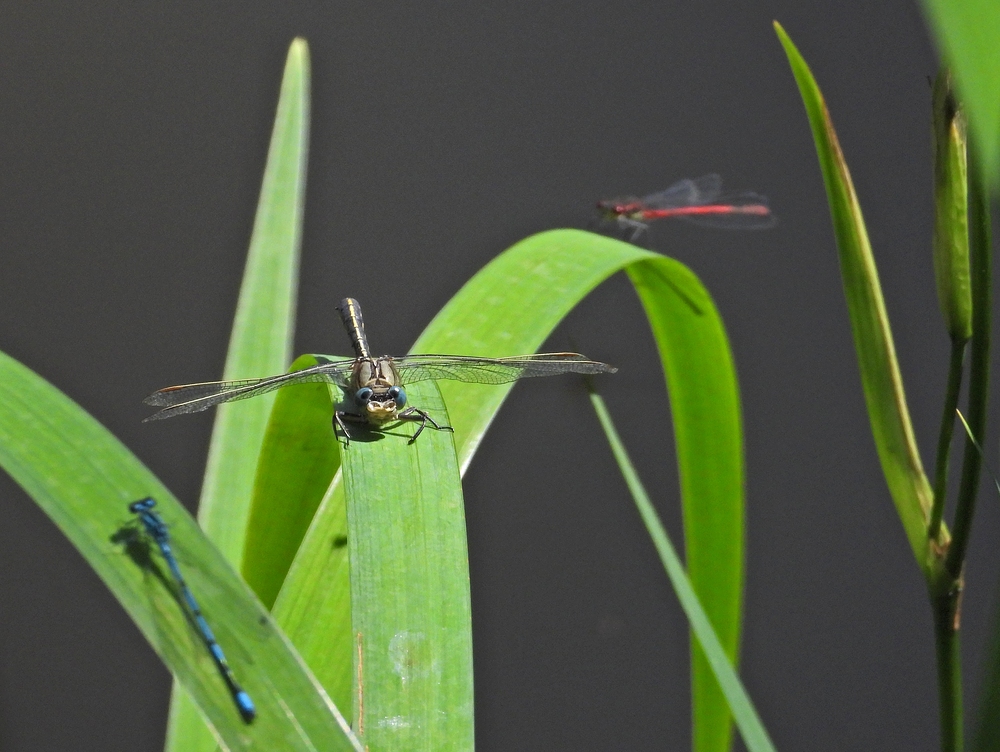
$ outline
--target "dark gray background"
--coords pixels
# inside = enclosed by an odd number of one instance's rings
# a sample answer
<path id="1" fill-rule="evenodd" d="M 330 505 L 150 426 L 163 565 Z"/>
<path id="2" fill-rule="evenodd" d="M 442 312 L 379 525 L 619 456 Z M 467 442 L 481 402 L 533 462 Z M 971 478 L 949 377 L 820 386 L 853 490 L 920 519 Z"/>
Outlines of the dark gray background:
<path id="1" fill-rule="evenodd" d="M 734 234 L 669 223 L 654 228 L 652 246 L 691 265 L 712 292 L 727 323 L 741 380 L 748 459 L 748 573 L 743 676 L 780 750 L 935 749 L 937 726 L 931 623 L 924 589 L 880 473 L 863 403 L 823 188 L 801 103 L 770 21 L 780 19 L 811 64 L 827 96 L 868 220 L 921 448 L 929 462 L 944 383 L 948 347 L 934 296 L 930 251 L 929 85 L 937 62 L 918 9 L 912 2 L 467 2 L 433 3 L 291 2 L 58 3 L 38 1 L 0 4 L 0 347 L 61 387 L 114 432 L 191 505 L 197 497 L 212 415 L 142 426 L 142 396 L 163 385 L 219 378 L 263 166 L 284 57 L 292 36 L 308 37 L 313 59 L 314 112 L 296 352 L 346 352 L 333 302 L 348 294 L 361 299 L 376 350 L 402 353 L 458 287 L 498 252 L 536 230 L 585 224 L 596 198 L 660 189 L 676 180 L 717 170 L 731 187 L 766 192 L 782 221 L 772 232 Z M 600 436 L 583 391 L 569 379 L 522 384 L 513 393 L 466 477 L 475 624 L 478 747 L 482 750 L 681 750 L 689 748 L 686 624 Z M 99 580 L 25 494 L 5 477 L 0 484 L 0 748 L 14 750 L 159 750 L 168 698 L 168 674 Z M 550 349 L 579 348 L 622 369 L 604 383 L 622 432 L 675 538 L 681 534 L 667 402 L 647 327 L 627 281 L 615 277 L 589 297 L 550 340 Z M 975 689 L 997 581 L 997 497 L 984 495 L 970 554 L 964 620 L 967 687 Z"/>

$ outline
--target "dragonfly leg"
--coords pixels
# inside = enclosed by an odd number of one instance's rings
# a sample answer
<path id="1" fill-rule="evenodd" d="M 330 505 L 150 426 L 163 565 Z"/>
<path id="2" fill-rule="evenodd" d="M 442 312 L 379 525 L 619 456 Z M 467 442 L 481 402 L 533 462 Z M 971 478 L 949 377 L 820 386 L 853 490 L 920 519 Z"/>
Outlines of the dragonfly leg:
<path id="1" fill-rule="evenodd" d="M 335 427 L 339 427 L 345 438 L 345 446 L 349 446 L 351 437 L 346 425 L 345 420 L 355 422 L 368 423 L 363 417 L 347 412 L 338 410 L 334 412 L 334 421 Z"/>
<path id="2" fill-rule="evenodd" d="M 638 240 L 648 229 L 648 225 L 643 222 L 625 217 L 619 217 L 619 222 L 626 230 L 627 238 L 627 242 L 635 244 Z"/>
<path id="3" fill-rule="evenodd" d="M 404 420 L 420 421 L 420 426 L 408 443 L 413 444 L 424 429 L 428 422 L 437 430 L 445 430 L 455 432 L 451 426 L 444 426 L 437 424 L 435 420 L 426 412 L 414 407 L 409 407 L 397 415 L 397 419 Z"/>

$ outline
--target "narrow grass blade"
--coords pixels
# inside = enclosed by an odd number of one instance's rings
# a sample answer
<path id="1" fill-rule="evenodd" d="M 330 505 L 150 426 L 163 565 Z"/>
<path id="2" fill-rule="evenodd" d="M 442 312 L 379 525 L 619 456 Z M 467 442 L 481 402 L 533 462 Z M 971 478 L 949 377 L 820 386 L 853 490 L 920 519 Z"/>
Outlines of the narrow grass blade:
<path id="1" fill-rule="evenodd" d="M 223 378 L 227 380 L 259 377 L 281 372 L 289 363 L 293 336 L 308 142 L 309 108 L 309 62 L 306 41 L 296 38 L 289 50 L 277 113 Z M 240 561 L 259 451 L 275 395 L 266 395 L 234 408 L 226 404 L 218 408 L 199 510 L 199 522 L 232 562 Z"/>
<path id="2" fill-rule="evenodd" d="M 463 496 L 452 434 L 427 427 L 412 445 L 406 440 L 418 428 L 411 422 L 378 433 L 359 430 L 342 455 L 348 515 L 353 633 L 356 641 L 354 663 L 357 678 L 354 723 L 365 746 L 373 750 L 459 750 L 473 750 L 473 688 L 470 593 Z M 410 398 L 446 426 L 447 414 L 433 381 L 407 387 Z"/>
<path id="3" fill-rule="evenodd" d="M 569 310 L 594 287 L 618 271 L 628 268 L 653 324 L 655 340 L 667 369 L 678 446 L 685 516 L 692 530 L 686 531 L 686 549 L 692 562 L 695 586 L 725 644 L 728 654 L 735 659 L 739 640 L 742 585 L 743 468 L 739 402 L 728 344 L 712 300 L 691 272 L 677 262 L 612 239 L 576 230 L 557 230 L 530 237 L 504 252 L 468 282 L 428 326 L 412 351 L 492 356 L 535 352 Z M 332 556 L 335 542 L 344 535 L 342 491 L 335 482 L 319 508 L 277 600 L 273 613 L 330 692 L 334 659 L 339 666 L 346 658 L 335 657 L 330 645 L 340 645 L 340 626 L 333 626 L 329 636 L 333 643 L 324 643 L 322 622 L 310 614 L 336 614 L 346 575 Z M 462 470 L 467 467 L 482 437 L 511 387 L 440 381 L 439 386 L 447 404 Z M 716 690 L 702 690 L 716 681 L 700 659 L 695 659 L 696 738 L 713 737 L 715 746 L 700 747 L 700 752 L 719 752 L 729 733 L 725 700 Z M 672 349 L 687 336 L 702 340 L 705 353 L 698 368 L 685 369 L 686 353 Z M 681 334 L 670 335 L 670 316 L 682 317 L 676 323 Z M 659 296 L 672 301 L 657 313 Z M 697 428 L 702 424 L 711 426 L 715 433 Z"/>
<path id="4" fill-rule="evenodd" d="M 933 496 L 921 462 L 908 410 L 888 319 L 872 252 L 857 196 L 822 95 L 806 63 L 780 25 L 776 23 L 775 29 L 784 48 L 801 94 L 812 130 L 830 205 L 853 334 L 871 426 L 883 471 L 898 513 L 918 564 L 930 580 L 934 563 L 926 532 Z M 943 546 L 948 540 L 948 531 L 942 526 L 938 542 Z"/>
<path id="5" fill-rule="evenodd" d="M 995 189 L 1000 177 L 1000 56 L 996 53 L 1000 46 L 1000 5 L 993 0 L 924 0 L 923 5 L 943 54 L 955 75 L 962 101 L 968 112 L 973 137 L 979 150 L 980 166 L 990 186 Z"/>
<path id="6" fill-rule="evenodd" d="M 712 625 L 656 512 L 618 435 L 604 401 L 597 393 L 591 391 L 591 401 L 635 504 L 652 539 L 676 594 L 710 666 L 731 708 L 745 745 L 750 752 L 774 752 L 775 748 Z"/>
<path id="7" fill-rule="evenodd" d="M 0 353 L 0 463 L 50 517 L 104 581 L 188 693 L 192 695 L 214 730 L 212 740 L 231 750 L 352 750 L 346 725 L 270 616 L 172 495 L 123 445 L 72 401 L 34 373 L 7 356 Z M 223 682 L 183 610 L 162 557 L 135 535 L 134 518 L 127 510 L 128 503 L 147 496 L 155 497 L 160 514 L 170 527 L 173 546 L 185 576 L 236 675 L 257 706 L 258 718 L 249 726 L 240 719 Z"/>
<path id="8" fill-rule="evenodd" d="M 228 380 L 274 374 L 286 368 L 291 356 L 308 144 L 310 68 L 306 41 L 297 38 L 290 47 L 243 281 L 223 377 Z M 233 409 L 229 405 L 218 408 L 199 506 L 199 522 L 234 567 L 241 562 L 258 455 L 274 396 L 270 394 Z M 214 748 L 192 708 L 176 695 L 172 705 L 168 734 L 168 749 L 177 752 L 195 752 Z"/>

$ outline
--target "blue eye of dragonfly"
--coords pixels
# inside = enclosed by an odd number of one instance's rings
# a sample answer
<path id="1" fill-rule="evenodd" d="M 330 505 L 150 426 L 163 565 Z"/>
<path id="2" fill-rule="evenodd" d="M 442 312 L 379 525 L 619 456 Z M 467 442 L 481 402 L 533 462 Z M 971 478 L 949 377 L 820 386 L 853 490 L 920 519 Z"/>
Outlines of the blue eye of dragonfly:
<path id="1" fill-rule="evenodd" d="M 368 403 L 373 395 L 373 390 L 369 387 L 362 387 L 355 392 L 354 398 L 357 404 L 364 405 Z"/>
<path id="2" fill-rule="evenodd" d="M 388 391 L 388 396 L 394 400 L 397 408 L 403 408 L 406 403 L 406 393 L 400 386 L 393 386 Z"/>

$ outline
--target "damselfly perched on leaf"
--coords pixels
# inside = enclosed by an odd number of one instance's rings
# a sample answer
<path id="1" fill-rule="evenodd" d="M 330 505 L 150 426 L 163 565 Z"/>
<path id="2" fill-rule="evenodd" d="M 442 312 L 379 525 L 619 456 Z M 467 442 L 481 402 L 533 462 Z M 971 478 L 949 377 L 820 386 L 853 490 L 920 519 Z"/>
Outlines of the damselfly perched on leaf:
<path id="1" fill-rule="evenodd" d="M 156 545 L 165 560 L 179 592 L 180 599 L 213 661 L 226 684 L 241 717 L 248 724 L 252 722 L 256 715 L 255 706 L 247 692 L 239 685 L 227 661 L 223 652 L 183 576 L 173 551 L 167 525 L 157 512 L 153 511 L 156 504 L 155 499 L 147 498 L 129 504 L 129 511 L 133 512 L 149 537 Z"/>
<path id="2" fill-rule="evenodd" d="M 203 410 L 221 403 L 257 396 L 285 386 L 311 382 L 326 382 L 341 388 L 346 397 L 334 414 L 334 422 L 350 440 L 346 422 L 369 424 L 378 427 L 397 421 L 417 421 L 421 424 L 410 441 L 415 441 L 427 424 L 438 430 L 452 430 L 449 426 L 438 425 L 427 412 L 414 406 L 406 406 L 407 398 L 404 385 L 413 382 L 442 379 L 485 384 L 503 384 L 523 378 L 573 373 L 590 374 L 616 372 L 616 368 L 604 363 L 590 360 L 578 353 L 559 352 L 499 358 L 424 354 L 400 356 L 373 356 L 368 344 L 359 303 L 354 298 L 346 298 L 337 306 L 356 354 L 353 359 L 338 359 L 317 355 L 318 365 L 298 371 L 259 379 L 213 382 L 167 387 L 147 397 L 144 403 L 164 408 L 144 420 L 160 419 Z"/>

